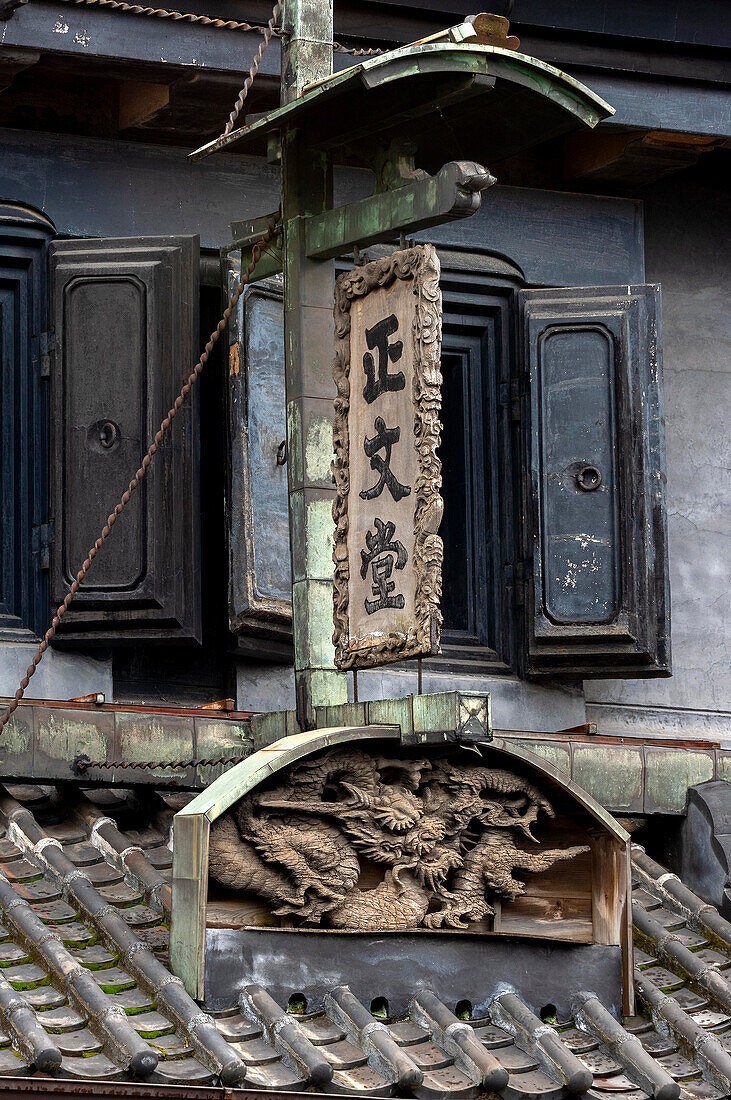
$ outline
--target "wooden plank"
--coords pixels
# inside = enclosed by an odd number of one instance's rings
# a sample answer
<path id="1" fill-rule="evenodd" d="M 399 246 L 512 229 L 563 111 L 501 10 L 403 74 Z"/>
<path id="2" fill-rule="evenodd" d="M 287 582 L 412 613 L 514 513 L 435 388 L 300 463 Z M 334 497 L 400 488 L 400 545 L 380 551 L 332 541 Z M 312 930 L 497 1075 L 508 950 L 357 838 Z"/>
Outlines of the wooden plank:
<path id="1" fill-rule="evenodd" d="M 659 42 L 686 44 L 696 49 L 700 46 L 728 46 L 728 29 L 719 18 L 717 0 L 698 0 L 691 9 L 662 0 L 653 0 L 630 8 L 609 6 L 602 0 L 586 0 L 578 8 L 574 0 L 556 0 L 548 6 L 543 0 L 523 0 L 517 13 L 519 20 L 513 20 L 513 27 L 518 34 L 524 25 L 556 32 L 561 41 L 572 38 L 574 32 L 579 31 L 583 35 L 615 35 L 625 39 L 647 39 Z M 454 0 L 399 0 L 398 10 L 403 19 L 410 11 L 417 11 L 422 17 L 428 13 L 443 24 L 455 14 Z M 392 0 L 372 0 L 374 26 L 388 18 Z M 647 66 L 646 52 L 642 58 Z"/>
<path id="2" fill-rule="evenodd" d="M 58 5 L 48 0 L 33 1 L 15 12 L 12 19 L 3 25 L 3 44 L 35 47 L 45 53 L 86 59 L 91 57 L 130 62 L 146 62 L 160 68 L 188 67 L 197 71 L 208 69 L 224 72 L 241 72 L 242 51 L 254 53 L 261 39 L 260 34 L 168 20 L 163 24 L 156 19 L 106 10 L 93 11 L 69 4 L 59 12 Z M 280 66 L 280 42 L 275 38 L 262 58 L 260 73 L 278 77 Z"/>
<path id="3" fill-rule="evenodd" d="M 170 103 L 170 85 L 157 83 L 141 82 L 121 83 L 119 93 L 119 128 L 122 130 L 147 124 L 154 120 Z"/>
<path id="4" fill-rule="evenodd" d="M 621 856 L 622 850 L 616 840 L 603 830 L 592 830 L 591 838 L 593 863 L 592 876 L 592 899 L 591 912 L 594 938 L 596 943 L 611 944 L 621 944 L 621 932 L 625 883 Z"/>
<path id="5" fill-rule="evenodd" d="M 281 918 L 274 917 L 270 908 L 259 899 L 253 898 L 247 900 L 243 897 L 239 899 L 216 899 L 211 901 L 210 897 L 206 909 L 205 924 L 206 928 L 239 928 L 281 926 Z"/>
<path id="6" fill-rule="evenodd" d="M 509 920 L 504 911 L 501 920 L 501 935 L 510 936 L 529 936 L 535 940 L 550 939 L 568 942 L 590 944 L 593 939 L 592 928 L 590 919 L 585 920 L 580 918 L 562 920 L 558 922 L 548 919 L 541 926 L 540 922 L 541 918 L 535 912 L 526 917 L 522 916 Z"/>
<path id="7" fill-rule="evenodd" d="M 36 50 L 20 48 L 12 49 L 0 46 L 0 93 L 10 87 L 16 75 L 37 63 L 40 58 L 40 52 Z"/>
<path id="8" fill-rule="evenodd" d="M 512 902 L 503 901 L 501 913 L 500 930 L 502 934 L 513 934 L 524 932 L 570 942 L 594 942 L 591 914 L 591 901 L 587 898 L 548 898 L 526 894 Z"/>
<path id="9" fill-rule="evenodd" d="M 617 125 L 727 137 L 731 137 L 731 95 L 727 88 L 715 88 L 693 80 L 674 80 L 641 78 L 633 74 L 615 73 L 609 75 L 592 72 L 591 85 L 602 95 L 609 95 L 616 112 L 612 122 Z"/>
<path id="10" fill-rule="evenodd" d="M 489 171 L 471 162 L 449 162 L 433 177 L 407 182 L 401 187 L 341 206 L 309 220 L 306 235 L 308 255 L 321 259 L 341 256 L 355 245 L 363 248 L 377 243 L 390 241 L 401 232 L 409 234 L 450 221 L 472 216 L 481 207 L 480 192 L 496 182 Z"/>

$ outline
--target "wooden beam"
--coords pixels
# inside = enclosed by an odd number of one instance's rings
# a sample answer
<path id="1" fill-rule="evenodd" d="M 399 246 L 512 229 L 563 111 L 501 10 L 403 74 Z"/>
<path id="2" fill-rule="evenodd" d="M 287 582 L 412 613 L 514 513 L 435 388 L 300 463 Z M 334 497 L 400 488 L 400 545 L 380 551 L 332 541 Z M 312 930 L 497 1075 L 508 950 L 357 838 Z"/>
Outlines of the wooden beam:
<path id="1" fill-rule="evenodd" d="M 310 218 L 306 227 L 306 243 L 308 256 L 319 259 L 332 258 L 348 252 L 356 244 L 362 247 L 391 240 L 401 232 L 410 233 L 448 221 L 471 216 L 481 207 L 481 191 L 497 182 L 488 170 L 472 162 L 461 161 L 448 163 L 433 177 L 419 178 L 395 190 L 381 193 Z"/>
<path id="2" fill-rule="evenodd" d="M 602 128 L 590 133 L 575 133 L 566 138 L 564 149 L 564 175 L 567 180 L 581 179 L 595 181 L 630 184 L 636 186 L 647 184 L 663 176 L 683 169 L 695 163 L 701 154 L 725 144 L 724 137 L 655 130 L 614 130 Z"/>
<path id="3" fill-rule="evenodd" d="M 0 46 L 0 93 L 9 87 L 17 74 L 34 65 L 39 61 L 41 54 L 38 50 Z"/>
<path id="4" fill-rule="evenodd" d="M 171 86 L 166 84 L 143 82 L 121 84 L 119 91 L 119 130 L 148 125 L 156 120 L 164 109 L 170 105 Z"/>

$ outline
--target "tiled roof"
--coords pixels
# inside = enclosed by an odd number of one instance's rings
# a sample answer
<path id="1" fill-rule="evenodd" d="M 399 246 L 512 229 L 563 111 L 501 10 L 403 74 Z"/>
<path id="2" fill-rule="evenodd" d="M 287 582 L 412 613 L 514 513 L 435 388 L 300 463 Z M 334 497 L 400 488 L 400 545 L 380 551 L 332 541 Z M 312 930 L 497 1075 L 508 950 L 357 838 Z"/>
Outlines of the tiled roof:
<path id="1" fill-rule="evenodd" d="M 617 1023 L 594 997 L 579 998 L 573 1019 L 541 1022 L 514 994 L 500 994 L 487 1018 L 460 1020 L 433 994 L 419 993 L 406 1020 L 376 1019 L 345 987 L 323 991 L 325 1011 L 288 1016 L 263 989 L 251 986 L 240 1004 L 213 1015 L 202 1011 L 167 969 L 171 820 L 182 796 L 54 789 L 18 785 L 0 790 L 0 1077 L 36 1077 L 40 1096 L 43 1076 L 91 1081 L 145 1080 L 151 1087 L 162 1083 L 254 1089 L 419 1097 L 494 1098 L 496 1092 L 506 1100 L 557 1100 L 580 1091 L 590 1100 L 674 1100 L 720 1100 L 731 1095 L 731 990 L 726 979 L 731 958 L 731 926 L 640 851 L 635 852 L 634 907 L 638 1004 L 648 1013 Z"/>

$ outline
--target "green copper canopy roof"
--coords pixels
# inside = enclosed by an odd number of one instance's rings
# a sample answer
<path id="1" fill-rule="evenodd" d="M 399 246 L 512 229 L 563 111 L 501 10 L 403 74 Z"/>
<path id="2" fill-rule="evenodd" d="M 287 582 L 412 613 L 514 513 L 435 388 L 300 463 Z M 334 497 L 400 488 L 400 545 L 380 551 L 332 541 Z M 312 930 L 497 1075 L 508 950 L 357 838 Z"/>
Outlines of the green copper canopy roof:
<path id="1" fill-rule="evenodd" d="M 190 159 L 199 159 L 219 150 L 257 152 L 269 134 L 293 126 L 304 129 L 311 147 L 330 149 L 337 158 L 369 164 L 376 146 L 386 144 L 396 138 L 415 143 L 417 165 L 432 171 L 451 159 L 470 159 L 491 164 L 547 140 L 585 125 L 591 127 L 614 112 L 611 106 L 575 79 L 538 59 L 501 48 L 481 45 L 434 43 L 407 46 L 367 60 L 308 88 L 300 98 L 193 152 Z"/>

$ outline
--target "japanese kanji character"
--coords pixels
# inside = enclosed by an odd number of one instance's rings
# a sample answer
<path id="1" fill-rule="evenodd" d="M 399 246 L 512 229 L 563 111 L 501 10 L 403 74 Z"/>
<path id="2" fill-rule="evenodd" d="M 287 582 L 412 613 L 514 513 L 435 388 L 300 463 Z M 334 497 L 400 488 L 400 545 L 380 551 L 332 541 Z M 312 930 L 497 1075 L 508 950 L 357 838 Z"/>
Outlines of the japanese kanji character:
<path id="1" fill-rule="evenodd" d="M 405 374 L 401 371 L 392 375 L 388 373 L 389 362 L 394 363 L 401 359 L 403 352 L 403 341 L 389 342 L 389 338 L 397 332 L 399 323 L 396 314 L 392 314 L 365 331 L 367 345 L 370 350 L 363 355 L 363 365 L 367 380 L 363 393 L 366 400 L 370 405 L 381 393 L 405 389 Z M 378 362 L 377 371 L 374 356 L 370 352 L 377 348 Z"/>
<path id="2" fill-rule="evenodd" d="M 375 517 L 375 532 L 366 532 L 365 537 L 367 550 L 361 550 L 361 577 L 365 579 L 370 565 L 372 575 L 374 600 L 365 599 L 364 604 L 366 612 L 370 615 L 379 610 L 390 608 L 403 609 L 405 601 L 403 594 L 391 595 L 395 588 L 395 582 L 390 580 L 394 567 L 399 570 L 405 567 L 407 560 L 407 551 L 400 541 L 393 541 L 395 533 L 395 525 L 392 521 L 385 522 Z"/>
<path id="3" fill-rule="evenodd" d="M 371 469 L 379 474 L 378 482 L 370 488 L 359 492 L 360 497 L 365 500 L 370 500 L 378 497 L 382 493 L 384 486 L 388 487 L 394 501 L 398 501 L 411 493 L 411 488 L 400 483 L 390 469 L 391 453 L 393 445 L 399 441 L 400 435 L 400 427 L 387 428 L 384 420 L 380 416 L 375 419 L 375 428 L 376 434 L 373 438 L 364 440 L 364 449 L 366 456 L 370 458 Z M 382 459 L 378 452 L 382 450 L 386 453 Z"/>

